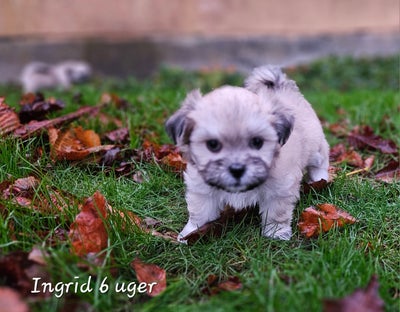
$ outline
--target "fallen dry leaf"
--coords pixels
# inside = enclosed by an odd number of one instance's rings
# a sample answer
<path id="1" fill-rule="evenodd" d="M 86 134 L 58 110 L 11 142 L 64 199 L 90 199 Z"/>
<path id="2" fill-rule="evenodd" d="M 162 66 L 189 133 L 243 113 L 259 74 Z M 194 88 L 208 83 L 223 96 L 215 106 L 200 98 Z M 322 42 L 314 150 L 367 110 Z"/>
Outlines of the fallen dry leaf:
<path id="1" fill-rule="evenodd" d="M 345 137 L 348 133 L 348 122 L 347 120 L 343 120 L 336 123 L 330 124 L 328 126 L 328 130 L 334 135 L 340 138 L 343 137 Z"/>
<path id="2" fill-rule="evenodd" d="M 187 243 L 189 245 L 191 245 L 203 238 L 217 237 L 217 238 L 221 237 L 228 224 L 230 221 L 237 222 L 241 222 L 247 215 L 251 215 L 258 214 L 258 210 L 252 208 L 244 209 L 237 211 L 233 208 L 228 205 L 226 205 L 220 214 L 220 217 L 213 221 L 208 222 L 183 238 Z"/>
<path id="3" fill-rule="evenodd" d="M 376 173 L 375 178 L 376 180 L 385 182 L 390 183 L 400 180 L 400 165 L 399 161 L 393 160 L 392 160 L 383 168 Z"/>
<path id="4" fill-rule="evenodd" d="M 219 281 L 217 276 L 213 274 L 212 274 L 207 277 L 207 286 L 202 289 L 202 293 L 206 294 L 210 296 L 216 295 L 222 291 L 233 291 L 240 290 L 243 286 L 240 280 L 237 276 L 233 276 L 229 277 L 225 280 L 221 281 Z"/>
<path id="5" fill-rule="evenodd" d="M 165 270 L 154 264 L 147 264 L 143 262 L 138 258 L 137 258 L 131 262 L 131 266 L 136 273 L 137 278 L 140 283 L 147 283 L 147 294 L 152 297 L 159 295 L 163 291 L 165 290 L 166 286 L 166 274 Z M 151 289 L 150 283 L 155 283 Z"/>
<path id="6" fill-rule="evenodd" d="M 355 148 L 360 149 L 367 148 L 377 150 L 385 154 L 398 154 L 399 151 L 397 146 L 393 140 L 384 139 L 380 136 L 374 134 L 374 132 L 372 128 L 368 126 L 363 126 L 361 127 L 357 127 L 351 131 L 348 137 L 349 144 Z"/>
<path id="7" fill-rule="evenodd" d="M 120 128 L 113 131 L 109 132 L 104 135 L 106 139 L 107 139 L 113 143 L 124 143 L 128 142 L 129 138 L 129 129 L 127 128 Z"/>
<path id="8" fill-rule="evenodd" d="M 14 181 L 8 180 L 3 181 L 0 185 L 0 198 L 9 199 L 22 207 L 29 208 L 45 213 L 52 212 L 50 213 L 61 212 L 71 205 L 71 202 L 75 202 L 76 200 L 74 196 L 63 191 L 54 189 L 48 186 L 44 189 L 39 188 L 40 182 L 35 176 L 29 176 L 24 178 L 20 178 Z"/>
<path id="9" fill-rule="evenodd" d="M 7 287 L 0 287 L 0 312 L 28 312 L 29 310 L 27 303 L 22 300 L 21 296 L 18 292 L 11 288 Z"/>
<path id="10" fill-rule="evenodd" d="M 374 274 L 371 278 L 369 283 L 365 289 L 359 289 L 355 290 L 352 294 L 342 299 L 324 299 L 323 310 L 325 312 L 377 312 L 384 311 L 384 304 L 383 300 L 379 296 L 378 290 L 379 288 L 379 284 L 376 276 Z"/>
<path id="11" fill-rule="evenodd" d="M 4 136 L 12 132 L 21 126 L 20 121 L 18 116 L 13 109 L 8 106 L 4 101 L 4 98 L 0 97 L 0 137 Z"/>
<path id="12" fill-rule="evenodd" d="M 51 147 L 51 155 L 53 159 L 60 160 L 81 160 L 87 157 L 88 155 L 112 149 L 115 145 L 101 145 L 100 138 L 93 130 L 84 130 L 81 126 L 63 131 L 53 128 L 48 129 L 49 139 Z"/>
<path id="13" fill-rule="evenodd" d="M 82 107 L 76 111 L 66 115 L 49 120 L 37 121 L 32 121 L 27 124 L 21 126 L 13 131 L 13 135 L 16 137 L 25 138 L 33 136 L 47 129 L 71 122 L 83 116 L 83 115 L 90 114 L 96 111 L 98 111 L 99 107 Z"/>
<path id="14" fill-rule="evenodd" d="M 346 212 L 340 209 L 336 206 L 328 203 L 324 203 L 316 206 L 316 207 L 311 206 L 305 209 L 302 213 L 298 225 L 300 232 L 308 238 L 318 236 L 321 231 L 326 232 L 335 227 L 341 227 L 345 224 L 352 224 L 356 222 L 356 219 Z"/>
<path id="15" fill-rule="evenodd" d="M 182 157 L 177 147 L 173 145 L 169 144 L 159 145 L 155 143 L 148 140 L 144 140 L 142 147 L 143 152 L 144 160 L 149 161 L 154 160 L 159 163 L 166 165 L 171 168 L 176 172 L 181 173 L 186 167 L 186 161 Z"/>
<path id="16" fill-rule="evenodd" d="M 47 114 L 51 112 L 63 109 L 65 105 L 63 102 L 54 98 L 45 99 L 43 93 L 38 93 L 34 94 L 32 93 L 28 93 L 23 96 L 20 102 L 21 108 L 19 112 L 19 116 L 21 123 L 25 123 L 34 120 L 41 120 L 45 119 Z"/>
<path id="17" fill-rule="evenodd" d="M 71 249 L 73 253 L 79 256 L 85 255 L 91 252 L 98 253 L 107 247 L 108 234 L 104 222 L 107 215 L 107 205 L 105 197 L 101 193 L 97 191 L 93 196 L 88 198 L 83 205 L 80 212 L 76 217 L 74 222 L 71 225 L 69 236 L 71 240 Z"/>
<path id="18" fill-rule="evenodd" d="M 33 296 L 46 297 L 50 295 L 49 293 L 42 293 L 32 294 L 31 291 L 34 287 L 34 282 L 33 277 L 41 278 L 42 282 L 50 282 L 50 277 L 45 267 L 29 259 L 29 255 L 27 252 L 19 251 L 14 251 L 0 258 L 0 275 L 3 283 L 7 286 L 11 287 L 19 292 L 23 296 Z"/>

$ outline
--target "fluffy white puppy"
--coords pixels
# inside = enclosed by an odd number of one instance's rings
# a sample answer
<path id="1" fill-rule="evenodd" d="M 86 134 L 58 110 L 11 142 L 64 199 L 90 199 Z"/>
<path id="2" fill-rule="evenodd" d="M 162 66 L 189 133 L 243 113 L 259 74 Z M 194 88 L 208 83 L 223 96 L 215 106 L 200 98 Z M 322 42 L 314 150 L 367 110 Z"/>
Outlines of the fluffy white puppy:
<path id="1" fill-rule="evenodd" d="M 329 147 L 325 139 L 320 122 L 311 106 L 300 93 L 294 81 L 287 79 L 285 74 L 278 67 L 266 66 L 254 70 L 245 83 L 245 88 L 228 86 L 221 87 L 203 96 L 198 90 L 192 91 L 183 102 L 181 108 L 166 121 L 166 131 L 181 150 L 188 162 L 184 176 L 186 187 L 186 198 L 189 215 L 189 220 L 179 235 L 179 240 L 185 242 L 185 237 L 206 223 L 217 219 L 226 204 L 237 210 L 258 205 L 262 219 L 262 232 L 264 236 L 286 240 L 290 239 L 292 233 L 291 224 L 293 210 L 299 197 L 300 184 L 305 172 L 309 181 L 328 180 L 328 162 Z"/>
<path id="2" fill-rule="evenodd" d="M 81 61 L 68 60 L 54 65 L 41 62 L 32 62 L 28 64 L 23 68 L 20 79 L 24 92 L 35 92 L 43 89 L 54 88 L 59 88 L 66 89 L 70 88 L 72 84 L 82 82 L 88 79 L 91 75 L 91 66 L 85 62 Z"/>

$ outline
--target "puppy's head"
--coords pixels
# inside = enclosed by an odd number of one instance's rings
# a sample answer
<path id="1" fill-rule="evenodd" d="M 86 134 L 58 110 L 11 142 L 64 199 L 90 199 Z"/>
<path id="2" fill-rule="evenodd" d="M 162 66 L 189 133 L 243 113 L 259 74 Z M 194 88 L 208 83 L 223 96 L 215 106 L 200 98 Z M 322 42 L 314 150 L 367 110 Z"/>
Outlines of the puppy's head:
<path id="1" fill-rule="evenodd" d="M 194 91 L 187 96 L 180 109 L 166 121 L 167 132 L 184 153 L 189 162 L 196 168 L 203 179 L 210 186 L 230 192 L 244 192 L 257 187 L 267 180 L 269 170 L 282 145 L 286 142 L 291 132 L 293 120 L 290 116 L 274 108 L 273 103 L 268 103 L 256 94 L 243 88 L 235 87 L 222 87 L 204 96 L 198 91 Z"/>

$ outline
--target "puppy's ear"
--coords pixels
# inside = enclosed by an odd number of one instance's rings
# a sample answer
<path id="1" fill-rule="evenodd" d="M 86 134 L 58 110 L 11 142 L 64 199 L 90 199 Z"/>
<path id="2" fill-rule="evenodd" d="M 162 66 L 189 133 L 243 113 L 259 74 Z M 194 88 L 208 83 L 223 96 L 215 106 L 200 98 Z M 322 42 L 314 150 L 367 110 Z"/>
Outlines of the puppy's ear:
<path id="1" fill-rule="evenodd" d="M 197 103 L 201 98 L 202 96 L 199 90 L 195 90 L 190 92 L 182 103 L 181 108 L 177 111 L 166 121 L 165 126 L 167 133 L 177 146 L 181 146 L 189 143 L 190 134 L 193 129 L 194 125 L 194 121 L 187 117 L 190 112 L 194 109 Z"/>
<path id="2" fill-rule="evenodd" d="M 275 121 L 273 122 L 273 126 L 277 132 L 279 145 L 280 144 L 282 146 L 286 143 L 293 129 L 294 123 L 294 118 L 293 116 L 289 114 L 285 114 L 281 112 L 274 112 L 273 114 L 275 117 Z"/>

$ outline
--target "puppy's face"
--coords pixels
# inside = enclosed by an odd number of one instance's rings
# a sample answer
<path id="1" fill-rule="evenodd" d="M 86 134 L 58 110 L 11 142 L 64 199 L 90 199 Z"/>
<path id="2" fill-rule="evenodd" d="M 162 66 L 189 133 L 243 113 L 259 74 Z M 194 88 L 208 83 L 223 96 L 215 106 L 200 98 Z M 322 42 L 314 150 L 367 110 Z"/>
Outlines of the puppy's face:
<path id="1" fill-rule="evenodd" d="M 268 177 L 268 172 L 280 147 L 286 140 L 290 132 L 291 124 L 289 120 L 271 111 L 271 107 L 260 100 L 259 96 L 243 88 L 231 87 L 222 87 L 202 97 L 199 93 L 189 95 L 181 109 L 167 121 L 167 130 L 178 145 L 182 148 L 190 162 L 198 171 L 205 183 L 213 187 L 232 193 L 243 192 L 253 189 L 265 182 Z"/>

